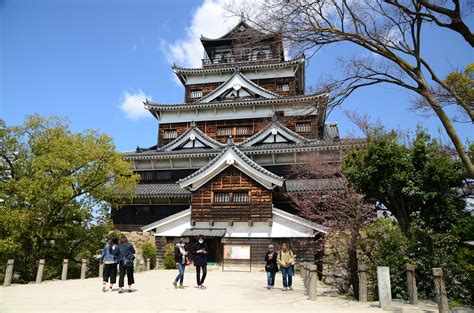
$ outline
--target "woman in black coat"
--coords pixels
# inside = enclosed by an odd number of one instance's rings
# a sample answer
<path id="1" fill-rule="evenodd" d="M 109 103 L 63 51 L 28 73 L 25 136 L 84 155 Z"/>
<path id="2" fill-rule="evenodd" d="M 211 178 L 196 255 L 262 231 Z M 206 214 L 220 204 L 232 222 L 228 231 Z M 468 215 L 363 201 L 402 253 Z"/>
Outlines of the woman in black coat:
<path id="1" fill-rule="evenodd" d="M 208 288 L 203 285 L 203 284 L 207 275 L 207 265 L 208 245 L 204 242 L 204 238 L 203 234 L 198 236 L 198 241 L 194 244 L 193 249 L 193 261 L 196 268 L 197 287 L 195 288 L 204 289 Z M 202 271 L 202 278 L 201 275 L 201 269 Z"/>
<path id="2" fill-rule="evenodd" d="M 265 270 L 267 273 L 267 289 L 271 289 L 274 288 L 275 278 L 276 272 L 278 272 L 277 258 L 277 254 L 274 249 L 274 245 L 270 245 L 269 244 L 267 253 L 265 255 Z"/>

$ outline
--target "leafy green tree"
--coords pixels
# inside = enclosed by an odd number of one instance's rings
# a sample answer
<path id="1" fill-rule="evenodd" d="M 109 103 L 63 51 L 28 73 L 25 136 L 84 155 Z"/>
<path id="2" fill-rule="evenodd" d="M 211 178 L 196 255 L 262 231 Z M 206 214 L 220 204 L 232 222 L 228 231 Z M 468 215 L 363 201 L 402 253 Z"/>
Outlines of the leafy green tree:
<path id="1" fill-rule="evenodd" d="M 121 198 L 132 197 L 138 178 L 132 171 L 130 165 L 116 149 L 110 137 L 93 130 L 77 133 L 71 131 L 67 122 L 56 117 L 44 118 L 38 115 L 31 115 L 19 126 L 8 126 L 0 120 L 0 217 L 0 260 L 3 265 L 7 258 L 15 258 L 15 271 L 23 281 L 32 280 L 36 269 L 35 262 L 41 258 L 47 259 L 47 267 L 59 269 L 63 258 L 69 258 L 73 263 L 95 255 L 101 247 L 106 236 L 112 229 L 110 218 L 111 204 Z"/>
<path id="2" fill-rule="evenodd" d="M 460 163 L 452 157 L 450 153 L 422 130 L 418 130 L 412 143 L 404 144 L 400 142 L 399 133 L 393 132 L 373 135 L 369 135 L 367 147 L 363 149 L 349 151 L 343 161 L 343 172 L 353 187 L 370 201 L 377 204 L 379 208 L 387 210 L 397 219 L 403 232 L 408 234 L 412 217 L 419 216 L 432 226 L 433 230 L 442 232 L 447 231 L 467 214 L 464 210 L 465 202 L 462 196 L 458 194 L 457 190 L 462 187 L 465 174 Z"/>

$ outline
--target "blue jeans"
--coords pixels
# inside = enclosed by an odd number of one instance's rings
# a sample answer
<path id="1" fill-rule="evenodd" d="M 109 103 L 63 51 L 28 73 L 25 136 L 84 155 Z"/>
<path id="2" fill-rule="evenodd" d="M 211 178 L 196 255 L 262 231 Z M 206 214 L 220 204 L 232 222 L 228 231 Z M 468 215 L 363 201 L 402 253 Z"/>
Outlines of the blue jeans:
<path id="1" fill-rule="evenodd" d="M 292 285 L 292 275 L 293 275 L 292 271 L 292 267 L 291 266 L 286 268 L 284 267 L 282 267 L 280 268 L 282 272 L 283 287 L 285 288 L 293 286 Z"/>
<path id="2" fill-rule="evenodd" d="M 184 264 L 177 263 L 177 266 L 179 273 L 176 278 L 175 281 L 175 282 L 179 282 L 182 286 L 184 279 L 184 274 L 186 265 Z"/>
<path id="3" fill-rule="evenodd" d="M 277 273 L 273 272 L 267 272 L 267 286 L 274 286 L 275 280 L 275 274 Z"/>

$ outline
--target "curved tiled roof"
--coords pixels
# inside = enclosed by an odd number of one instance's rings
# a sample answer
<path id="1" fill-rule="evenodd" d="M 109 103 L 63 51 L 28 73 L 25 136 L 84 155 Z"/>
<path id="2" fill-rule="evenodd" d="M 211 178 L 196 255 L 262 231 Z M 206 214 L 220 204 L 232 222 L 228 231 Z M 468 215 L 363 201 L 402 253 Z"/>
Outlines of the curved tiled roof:
<path id="1" fill-rule="evenodd" d="M 198 103 L 176 104 L 160 104 L 152 102 L 147 99 L 145 102 L 145 106 L 148 110 L 153 111 L 163 111 L 168 110 L 170 111 L 180 109 L 188 109 L 207 108 L 220 107 L 231 106 L 235 106 L 242 105 L 240 106 L 259 104 L 272 104 L 284 102 L 295 102 L 309 100 L 313 100 L 319 98 L 327 97 L 328 93 L 324 92 L 324 93 L 296 96 L 282 96 L 277 98 L 267 99 L 246 99 L 236 100 L 234 99 L 226 101 L 218 101 L 206 103 Z"/>
<path id="2" fill-rule="evenodd" d="M 223 63 L 219 66 L 208 67 L 202 68 L 191 68 L 181 67 L 174 64 L 172 67 L 173 71 L 177 74 L 198 74 L 220 72 L 230 72 L 234 71 L 237 66 L 241 71 L 245 70 L 249 70 L 263 68 L 273 68 L 289 66 L 294 65 L 301 63 L 305 61 L 304 55 L 301 55 L 291 60 L 280 62 L 271 62 L 262 60 L 261 63 L 257 63 L 235 66 L 235 64 L 229 63 Z"/>
<path id="3" fill-rule="evenodd" d="M 224 149 L 213 159 L 208 163 L 196 171 L 184 178 L 180 179 L 177 183 L 183 182 L 190 179 L 195 177 L 206 171 L 219 161 L 229 150 L 233 150 L 239 157 L 243 161 L 254 169 L 262 174 L 266 175 L 275 179 L 283 181 L 283 177 L 274 174 L 261 166 L 249 158 L 233 144 L 230 144 Z"/>
<path id="4" fill-rule="evenodd" d="M 158 196 L 165 197 L 171 197 L 190 196 L 191 194 L 189 191 L 181 188 L 178 184 L 175 183 L 171 184 L 141 184 L 137 185 L 136 194 L 137 198 L 160 197 Z"/>

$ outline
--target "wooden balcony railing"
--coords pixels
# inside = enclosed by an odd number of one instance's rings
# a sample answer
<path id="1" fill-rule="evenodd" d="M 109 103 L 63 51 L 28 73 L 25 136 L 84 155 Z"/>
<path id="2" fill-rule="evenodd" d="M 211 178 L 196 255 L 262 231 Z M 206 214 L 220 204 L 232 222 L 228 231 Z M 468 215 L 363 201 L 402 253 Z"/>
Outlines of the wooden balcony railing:
<path id="1" fill-rule="evenodd" d="M 191 207 L 191 211 L 192 219 L 196 221 L 266 221 L 272 217 L 272 207 L 271 203 L 265 204 L 258 204 L 254 203 L 246 204 L 232 204 L 193 204 Z"/>

